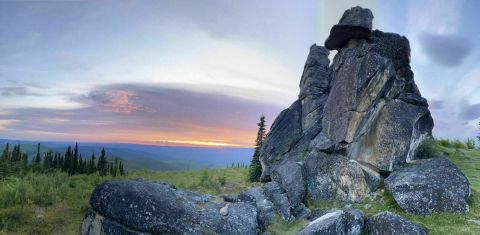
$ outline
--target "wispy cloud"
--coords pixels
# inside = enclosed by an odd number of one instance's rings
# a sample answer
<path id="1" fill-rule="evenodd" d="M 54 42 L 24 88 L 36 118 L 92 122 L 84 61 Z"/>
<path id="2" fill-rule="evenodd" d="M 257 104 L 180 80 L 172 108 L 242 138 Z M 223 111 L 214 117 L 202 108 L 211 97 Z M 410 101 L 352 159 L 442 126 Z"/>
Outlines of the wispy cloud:
<path id="1" fill-rule="evenodd" d="M 251 146 L 259 116 L 264 113 L 270 122 L 282 108 L 276 105 L 219 94 L 205 93 L 184 89 L 159 87 L 153 84 L 117 84 L 99 87 L 85 95 L 73 97 L 76 102 L 82 103 L 85 107 L 75 109 L 63 110 L 34 108 L 12 109 L 6 113 L 0 114 L 0 120 L 4 120 L 4 137 L 26 138 L 30 137 L 35 138 L 46 135 L 52 138 L 65 138 L 73 140 L 104 141 L 137 142 L 153 144 L 223 146 Z M 14 118 L 17 122 L 5 122 Z"/>

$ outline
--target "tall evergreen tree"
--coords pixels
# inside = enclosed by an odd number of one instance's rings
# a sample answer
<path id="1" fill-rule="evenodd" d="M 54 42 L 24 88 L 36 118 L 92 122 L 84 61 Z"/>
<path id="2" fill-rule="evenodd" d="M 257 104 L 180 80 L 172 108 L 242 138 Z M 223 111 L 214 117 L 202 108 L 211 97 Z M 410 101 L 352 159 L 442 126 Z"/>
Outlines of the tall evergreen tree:
<path id="1" fill-rule="evenodd" d="M 72 155 L 72 151 L 71 146 L 68 146 L 68 147 L 65 153 L 64 165 L 63 170 L 67 172 L 68 172 L 69 175 L 72 175 L 73 173 Z"/>
<path id="2" fill-rule="evenodd" d="M 102 148 L 101 154 L 98 160 L 97 167 L 98 171 L 101 177 L 102 176 L 106 176 L 108 172 L 108 163 L 105 154 L 105 150 L 106 149 Z"/>
<path id="3" fill-rule="evenodd" d="M 22 162 L 24 166 L 28 165 L 28 155 L 26 152 L 22 154 Z"/>
<path id="4" fill-rule="evenodd" d="M 96 166 L 96 164 L 95 159 L 96 161 L 95 153 L 92 153 L 91 160 L 90 158 L 88 169 L 88 173 L 91 174 L 96 172 L 97 171 Z"/>
<path id="5" fill-rule="evenodd" d="M 9 149 L 9 145 L 8 142 L 3 150 L 1 157 L 1 160 L 5 162 L 10 161 L 10 154 Z"/>
<path id="6" fill-rule="evenodd" d="M 79 160 L 78 151 L 78 143 L 76 143 L 74 148 L 72 162 L 72 170 L 71 168 L 72 174 L 74 174 L 78 172 L 79 161 L 77 160 Z"/>
<path id="7" fill-rule="evenodd" d="M 37 146 L 37 152 L 35 158 L 33 160 L 35 165 L 39 165 L 40 164 L 42 160 L 40 154 L 40 143 L 38 143 Z"/>
<path id="8" fill-rule="evenodd" d="M 266 137 L 266 130 L 265 117 L 263 114 L 260 118 L 260 120 L 258 124 L 257 122 L 258 130 L 257 135 L 255 143 L 255 147 L 254 154 L 252 158 L 249 170 L 249 180 L 253 182 L 254 181 L 259 181 L 262 172 L 262 168 L 259 159 L 260 150 Z"/>
<path id="9" fill-rule="evenodd" d="M 125 173 L 124 168 L 122 161 L 120 161 L 119 164 L 119 173 L 122 177 Z"/>

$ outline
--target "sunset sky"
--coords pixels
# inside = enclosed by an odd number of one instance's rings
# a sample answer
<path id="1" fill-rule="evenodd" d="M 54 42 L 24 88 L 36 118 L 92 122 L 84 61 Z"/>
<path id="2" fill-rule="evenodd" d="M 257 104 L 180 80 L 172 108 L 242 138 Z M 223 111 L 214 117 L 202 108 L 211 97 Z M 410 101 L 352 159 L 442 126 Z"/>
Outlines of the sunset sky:
<path id="1" fill-rule="evenodd" d="M 434 136 L 462 139 L 473 138 L 478 132 L 480 117 L 480 14 L 480 1 L 425 1 L 241 1 L 209 0 L 161 1 L 0 1 L 0 138 L 12 139 L 93 142 L 119 142 L 170 145 L 233 146 L 252 146 L 256 135 L 256 124 L 261 114 L 265 114 L 269 125 L 281 110 L 289 106 L 297 97 L 300 78 L 309 47 L 314 43 L 322 46 L 332 25 L 338 22 L 344 10 L 356 5 L 370 8 L 374 14 L 374 28 L 408 36 L 412 49 L 412 65 L 416 81 L 423 96 L 428 99 L 435 123 Z"/>

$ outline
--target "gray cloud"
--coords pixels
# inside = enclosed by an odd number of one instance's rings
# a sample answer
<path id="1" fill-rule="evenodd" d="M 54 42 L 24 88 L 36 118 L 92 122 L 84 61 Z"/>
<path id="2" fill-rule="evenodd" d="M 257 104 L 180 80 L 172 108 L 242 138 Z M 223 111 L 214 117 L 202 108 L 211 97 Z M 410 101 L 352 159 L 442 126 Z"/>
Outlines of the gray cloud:
<path id="1" fill-rule="evenodd" d="M 427 33 L 421 33 L 420 36 L 420 40 L 421 46 L 424 52 L 436 63 L 440 65 L 452 67 L 460 65 L 471 52 L 474 46 L 468 39 L 463 38 L 452 35 L 442 35 Z"/>
<path id="2" fill-rule="evenodd" d="M 125 133 L 128 137 L 128 133 L 154 132 L 163 133 L 174 133 L 179 135 L 201 135 L 213 137 L 217 136 L 221 139 L 228 133 L 237 133 L 241 136 L 251 132 L 253 139 L 257 121 L 261 113 L 265 115 L 270 122 L 282 108 L 275 105 L 224 95 L 195 92 L 184 89 L 168 88 L 142 84 L 118 84 L 99 87 L 85 95 L 71 98 L 85 106 L 81 108 L 62 110 L 35 108 L 12 109 L 5 113 L 0 115 L 0 119 L 17 120 L 6 127 L 12 132 L 23 133 L 30 131 L 67 134 L 73 139 L 78 135 L 98 135 L 98 133 Z M 24 133 L 23 138 L 29 138 Z"/>
<path id="3" fill-rule="evenodd" d="M 461 106 L 460 115 L 462 119 L 468 121 L 480 118 L 480 104 L 467 104 Z"/>

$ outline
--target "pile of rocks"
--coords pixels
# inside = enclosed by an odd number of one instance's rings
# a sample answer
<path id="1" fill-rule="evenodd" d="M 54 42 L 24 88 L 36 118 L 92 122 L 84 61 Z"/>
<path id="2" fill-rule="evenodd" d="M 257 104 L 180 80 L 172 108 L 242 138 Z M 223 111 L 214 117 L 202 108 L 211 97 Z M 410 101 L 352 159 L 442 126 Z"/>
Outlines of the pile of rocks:
<path id="1" fill-rule="evenodd" d="M 416 150 L 423 140 L 431 137 L 433 122 L 426 99 L 422 97 L 416 85 L 410 66 L 410 48 L 408 38 L 395 34 L 372 30 L 373 15 L 369 9 L 355 7 L 346 11 L 337 25 L 333 26 L 324 47 L 315 45 L 311 46 L 301 79 L 298 99 L 288 108 L 281 112 L 274 122 L 260 152 L 263 185 L 234 195 L 225 195 L 222 200 L 213 196 L 179 190 L 168 184 L 143 180 L 111 181 L 99 185 L 92 194 L 91 201 L 92 208 L 87 214 L 81 229 L 82 234 L 257 234 L 273 222 L 276 215 L 288 221 L 306 219 L 310 221 L 298 234 L 362 234 L 365 230 L 373 234 L 426 234 L 426 229 L 390 212 L 382 212 L 367 219 L 361 211 L 352 209 L 311 210 L 304 205 L 305 200 L 334 200 L 347 204 L 362 202 L 383 187 L 390 193 L 401 208 L 409 213 L 424 215 L 445 212 L 463 213 L 468 211 L 470 192 L 469 182 L 459 169 L 446 158 L 417 159 Z M 329 49 L 338 51 L 332 62 L 328 59 Z"/>

